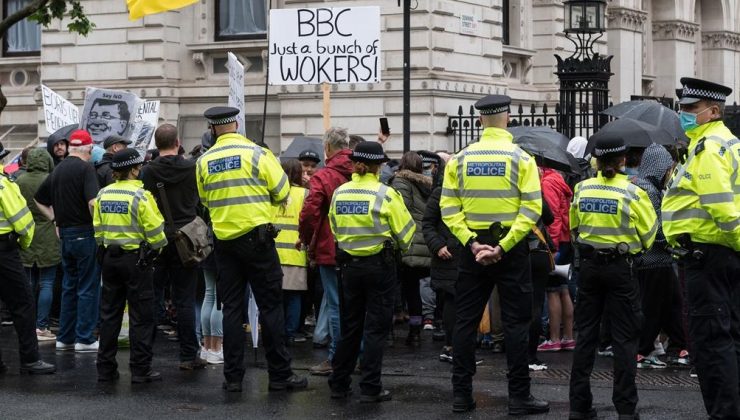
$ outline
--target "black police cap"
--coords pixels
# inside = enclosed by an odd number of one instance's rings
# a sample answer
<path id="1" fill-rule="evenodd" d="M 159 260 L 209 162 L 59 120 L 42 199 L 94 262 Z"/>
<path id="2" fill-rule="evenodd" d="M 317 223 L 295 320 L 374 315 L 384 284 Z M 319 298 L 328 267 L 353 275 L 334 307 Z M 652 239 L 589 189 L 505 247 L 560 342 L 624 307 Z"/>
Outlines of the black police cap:
<path id="1" fill-rule="evenodd" d="M 216 106 L 218 107 L 212 107 L 205 111 L 204 116 L 208 121 L 209 125 L 223 125 L 232 123 L 237 121 L 237 116 L 240 112 L 239 109 L 232 107 Z"/>
<path id="2" fill-rule="evenodd" d="M 311 150 L 303 150 L 298 156 L 298 160 L 300 161 L 305 160 L 309 160 L 313 161 L 317 164 L 321 162 L 321 158 L 319 156 L 315 151 Z"/>
<path id="3" fill-rule="evenodd" d="M 680 97 L 679 104 L 692 104 L 702 100 L 706 100 L 725 103 L 727 97 L 732 93 L 732 89 L 726 86 L 705 80 L 687 77 L 682 77 L 680 81 L 683 87 Z"/>
<path id="4" fill-rule="evenodd" d="M 479 111 L 481 115 L 492 115 L 510 111 L 511 98 L 506 95 L 489 95 L 477 101 L 474 106 Z"/>
<path id="5" fill-rule="evenodd" d="M 135 166 L 144 163 L 144 156 L 139 153 L 136 149 L 128 148 L 117 152 L 113 156 L 111 166 L 112 169 L 119 170 L 127 169 Z"/>
<path id="6" fill-rule="evenodd" d="M 596 140 L 594 149 L 593 150 L 593 155 L 598 158 L 602 158 L 625 154 L 627 149 L 624 139 L 620 137 L 604 137 Z"/>
<path id="7" fill-rule="evenodd" d="M 390 159 L 385 154 L 381 145 L 376 142 L 366 141 L 358 144 L 350 156 L 352 161 L 376 164 L 386 162 Z"/>

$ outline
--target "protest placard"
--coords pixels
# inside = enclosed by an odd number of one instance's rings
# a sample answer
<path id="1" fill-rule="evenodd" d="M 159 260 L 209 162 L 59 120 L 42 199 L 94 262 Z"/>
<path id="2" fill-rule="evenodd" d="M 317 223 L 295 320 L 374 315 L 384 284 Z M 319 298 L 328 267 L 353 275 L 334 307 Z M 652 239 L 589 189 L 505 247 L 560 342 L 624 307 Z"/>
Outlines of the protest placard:
<path id="1" fill-rule="evenodd" d="M 134 94 L 130 92 L 106 89 L 102 89 L 87 87 L 80 128 L 88 131 L 96 145 L 101 145 L 108 136 L 116 134 L 130 139 L 134 124 L 135 111 L 145 102 Z"/>
<path id="2" fill-rule="evenodd" d="M 42 92 L 42 97 L 44 106 L 45 122 L 45 126 L 47 133 L 52 134 L 63 127 L 74 124 L 79 124 L 80 120 L 80 115 L 79 108 L 46 86 L 41 84 Z"/>
<path id="3" fill-rule="evenodd" d="M 337 83 L 377 83 L 381 80 L 380 17 L 380 7 L 358 7 L 275 9 L 270 10 L 269 56 L 270 64 L 269 83 L 275 85 Z"/>
<path id="4" fill-rule="evenodd" d="M 228 106 L 241 110 L 237 117 L 238 127 L 238 133 L 244 135 L 245 135 L 245 108 L 244 99 L 245 95 L 244 88 L 244 67 L 233 53 L 229 52 L 228 55 L 229 85 Z"/>
<path id="5" fill-rule="evenodd" d="M 158 125 L 160 105 L 160 101 L 151 101 L 147 100 L 142 105 L 138 107 L 137 112 L 134 118 L 133 125 L 130 138 L 132 142 L 131 146 L 141 151 L 145 151 L 156 147 L 154 143 L 154 133 Z"/>

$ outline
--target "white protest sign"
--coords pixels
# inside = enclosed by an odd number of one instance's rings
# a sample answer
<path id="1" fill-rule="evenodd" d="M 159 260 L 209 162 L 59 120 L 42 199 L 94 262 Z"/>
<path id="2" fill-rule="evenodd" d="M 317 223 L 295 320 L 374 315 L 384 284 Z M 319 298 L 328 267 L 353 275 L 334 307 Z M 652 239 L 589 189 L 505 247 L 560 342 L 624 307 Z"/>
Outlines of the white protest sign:
<path id="1" fill-rule="evenodd" d="M 228 106 L 239 109 L 240 111 L 237 117 L 238 127 L 238 133 L 244 135 L 245 135 L 245 110 L 244 99 L 245 95 L 244 86 L 244 67 L 233 53 L 229 52 L 228 55 L 229 82 L 229 87 Z"/>
<path id="2" fill-rule="evenodd" d="M 132 133 L 130 138 L 132 142 L 131 147 L 135 148 L 141 151 L 145 151 L 156 147 L 154 143 L 154 133 L 159 123 L 160 101 L 153 101 L 147 100 L 137 108 L 136 114 L 134 117 Z"/>
<path id="3" fill-rule="evenodd" d="M 132 92 L 88 87 L 86 91 L 85 100 L 81 117 L 80 128 L 88 131 L 96 145 L 101 145 L 108 136 L 115 134 L 130 139 L 134 127 L 135 111 L 145 102 Z"/>
<path id="4" fill-rule="evenodd" d="M 46 86 L 41 84 L 44 109 L 46 131 L 51 134 L 68 125 L 79 124 L 80 120 L 80 115 L 79 108 Z"/>
<path id="5" fill-rule="evenodd" d="M 306 8 L 292 9 L 271 9 L 270 16 L 269 53 L 270 66 L 269 83 L 276 85 L 335 83 L 377 83 L 381 80 L 380 17 L 380 7 L 346 7 L 310 9 Z"/>

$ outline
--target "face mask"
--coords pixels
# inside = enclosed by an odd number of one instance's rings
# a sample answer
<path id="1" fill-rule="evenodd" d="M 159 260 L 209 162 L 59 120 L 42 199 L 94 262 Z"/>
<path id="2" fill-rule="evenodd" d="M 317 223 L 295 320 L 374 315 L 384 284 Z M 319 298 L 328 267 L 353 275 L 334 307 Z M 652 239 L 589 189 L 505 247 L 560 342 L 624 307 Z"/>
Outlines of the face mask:
<path id="1" fill-rule="evenodd" d="M 683 130 L 688 131 L 695 128 L 699 126 L 697 122 L 697 117 L 701 114 L 710 109 L 711 108 L 707 108 L 699 113 L 692 113 L 684 111 L 679 112 L 680 123 Z"/>
<path id="2" fill-rule="evenodd" d="M 425 176 L 432 178 L 431 177 L 433 176 L 432 171 L 431 169 L 426 169 L 428 170 L 423 170 L 422 174 Z"/>

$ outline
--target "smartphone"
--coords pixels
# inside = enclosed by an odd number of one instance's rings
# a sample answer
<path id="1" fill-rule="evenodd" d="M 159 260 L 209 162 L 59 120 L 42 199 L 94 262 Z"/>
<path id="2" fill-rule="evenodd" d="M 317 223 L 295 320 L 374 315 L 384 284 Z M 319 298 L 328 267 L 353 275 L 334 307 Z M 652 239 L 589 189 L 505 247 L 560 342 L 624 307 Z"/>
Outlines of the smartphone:
<path id="1" fill-rule="evenodd" d="M 380 121 L 380 125 L 381 133 L 386 136 L 390 135 L 390 131 L 387 118 L 384 117 L 379 119 Z"/>

